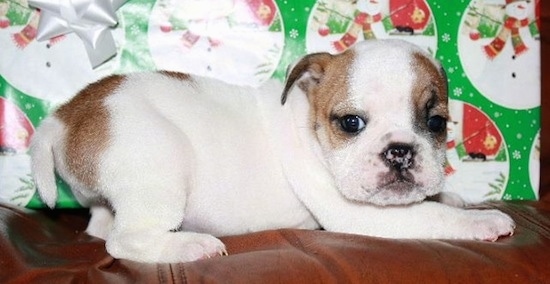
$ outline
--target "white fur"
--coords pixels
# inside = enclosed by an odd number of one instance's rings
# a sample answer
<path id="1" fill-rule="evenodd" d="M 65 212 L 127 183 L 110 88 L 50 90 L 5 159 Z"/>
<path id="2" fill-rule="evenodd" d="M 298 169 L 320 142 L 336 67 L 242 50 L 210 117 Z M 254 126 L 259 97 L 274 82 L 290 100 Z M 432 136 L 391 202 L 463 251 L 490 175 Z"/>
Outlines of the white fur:
<path id="1" fill-rule="evenodd" d="M 508 216 L 498 211 L 468 211 L 433 202 L 417 203 L 428 195 L 436 194 L 441 188 L 442 173 L 438 168 L 443 156 L 426 139 L 414 133 L 408 101 L 413 79 L 409 65 L 411 46 L 395 47 L 402 56 L 395 58 L 391 70 L 387 70 L 383 50 L 394 46 L 396 42 L 370 47 L 369 42 L 358 46 L 356 62 L 349 67 L 351 87 L 350 101 L 359 109 L 368 110 L 372 119 L 365 134 L 345 147 L 333 150 L 321 145 L 311 130 L 308 119 L 309 102 L 299 88 L 294 88 L 286 105 L 280 106 L 281 83 L 270 82 L 257 89 L 229 85 L 212 79 L 193 77 L 192 83 L 157 73 L 127 75 L 125 81 L 105 102 L 110 114 L 109 146 L 100 158 L 98 187 L 94 189 L 85 188 L 70 174 L 64 161 L 64 127 L 55 117 L 49 118 L 38 130 L 33 142 L 33 157 L 35 177 L 42 197 L 50 207 L 55 200 L 55 188 L 52 182 L 52 148 L 58 173 L 82 195 L 93 199 L 96 194 L 107 200 L 117 214 L 113 217 L 100 203 L 95 203 L 88 233 L 107 239 L 107 250 L 115 257 L 144 262 L 169 262 L 190 261 L 225 253 L 224 244 L 213 236 L 231 235 L 276 228 L 295 228 L 314 229 L 322 227 L 326 230 L 396 238 L 448 238 L 494 240 L 501 235 L 512 234 L 514 223 Z M 423 172 L 416 173 L 418 179 L 425 181 L 427 188 L 414 189 L 415 194 L 405 197 L 390 194 L 382 197 L 362 196 L 354 182 L 368 184 L 376 180 L 376 173 L 383 169 L 381 163 L 366 163 L 369 157 L 378 156 L 383 147 L 378 139 L 388 133 L 396 141 L 411 140 L 419 144 Z M 365 64 L 372 64 L 380 73 L 362 70 Z M 392 76 L 399 76 L 400 84 L 392 84 Z M 405 204 L 380 207 L 374 204 Z M 387 98 L 383 104 L 376 96 Z"/>
<path id="2" fill-rule="evenodd" d="M 38 187 L 40 196 L 44 203 L 51 208 L 55 206 L 57 198 L 57 186 L 54 173 L 54 156 L 53 149 L 54 145 L 59 145 L 59 143 L 63 143 L 61 139 L 64 137 L 63 126 L 55 117 L 50 117 L 42 122 L 40 130 L 33 135 L 30 147 L 31 154 L 31 168 Z"/>

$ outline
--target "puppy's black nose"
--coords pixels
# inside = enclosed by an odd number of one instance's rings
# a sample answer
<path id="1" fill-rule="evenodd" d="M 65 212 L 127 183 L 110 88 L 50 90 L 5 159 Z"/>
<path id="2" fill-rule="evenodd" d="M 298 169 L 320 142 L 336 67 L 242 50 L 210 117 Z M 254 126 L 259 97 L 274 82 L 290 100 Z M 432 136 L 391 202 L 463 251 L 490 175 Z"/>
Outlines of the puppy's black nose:
<path id="1" fill-rule="evenodd" d="M 414 159 L 414 153 L 413 146 L 409 144 L 399 143 L 395 143 L 389 145 L 387 149 L 381 154 L 382 158 L 388 166 L 397 170 L 404 170 L 409 168 L 413 165 Z"/>

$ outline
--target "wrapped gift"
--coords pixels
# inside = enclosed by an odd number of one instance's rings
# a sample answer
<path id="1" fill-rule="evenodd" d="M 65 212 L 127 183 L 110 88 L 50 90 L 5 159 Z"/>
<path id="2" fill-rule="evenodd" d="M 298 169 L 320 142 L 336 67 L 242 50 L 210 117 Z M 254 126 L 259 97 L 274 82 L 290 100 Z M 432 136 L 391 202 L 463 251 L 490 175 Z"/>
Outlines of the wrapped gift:
<path id="1" fill-rule="evenodd" d="M 288 64 L 307 53 L 325 51 L 333 53 L 342 52 L 360 40 L 392 38 L 404 39 L 419 45 L 441 61 L 448 75 L 451 118 L 448 124 L 447 161 L 445 166 L 448 182 L 445 190 L 457 193 L 469 202 L 499 199 L 537 199 L 538 195 L 540 137 L 540 69 L 539 0 L 465 0 L 452 2 L 436 0 L 316 0 L 300 1 L 266 0 L 133 0 L 129 1 L 93 0 L 0 0 L 0 170 L 0 201 L 28 207 L 43 207 L 30 173 L 29 140 L 41 120 L 85 85 L 109 74 L 156 70 L 172 70 L 217 78 L 235 84 L 257 86 L 272 78 L 283 80 Z M 80 207 L 65 183 L 59 178 L 59 207 Z"/>

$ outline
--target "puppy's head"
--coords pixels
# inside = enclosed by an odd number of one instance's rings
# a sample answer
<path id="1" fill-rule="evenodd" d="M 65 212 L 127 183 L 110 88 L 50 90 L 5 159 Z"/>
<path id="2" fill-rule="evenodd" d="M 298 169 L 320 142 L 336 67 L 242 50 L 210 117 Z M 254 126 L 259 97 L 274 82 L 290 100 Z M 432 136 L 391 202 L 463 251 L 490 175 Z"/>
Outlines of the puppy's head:
<path id="1" fill-rule="evenodd" d="M 323 53 L 307 55 L 290 70 L 282 97 L 283 105 L 294 84 L 306 93 L 310 104 L 310 126 L 321 147 L 325 159 L 340 191 L 348 199 L 380 205 L 396 205 L 417 202 L 440 191 L 444 181 L 444 159 L 446 136 L 446 123 L 448 119 L 447 92 L 447 79 L 441 67 L 429 54 L 409 43 L 397 40 L 363 41 L 342 54 L 334 55 Z"/>

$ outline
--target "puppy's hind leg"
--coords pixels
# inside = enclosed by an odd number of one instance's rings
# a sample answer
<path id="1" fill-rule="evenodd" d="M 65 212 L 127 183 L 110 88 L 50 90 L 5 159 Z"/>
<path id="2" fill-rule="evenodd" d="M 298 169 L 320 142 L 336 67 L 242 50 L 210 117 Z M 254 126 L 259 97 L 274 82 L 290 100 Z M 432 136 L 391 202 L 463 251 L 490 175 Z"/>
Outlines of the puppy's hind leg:
<path id="1" fill-rule="evenodd" d="M 90 207 L 90 211 L 91 217 L 85 232 L 89 234 L 89 235 L 97 237 L 103 239 L 107 239 L 108 234 L 111 232 L 113 224 L 113 218 L 114 218 L 112 210 L 106 205 L 95 204 Z"/>
<path id="2" fill-rule="evenodd" d="M 115 212 L 113 228 L 106 241 L 107 250 L 113 257 L 127 259 L 140 262 L 168 263 L 192 261 L 223 254 L 225 250 L 223 243 L 212 235 L 177 231 L 183 221 L 187 196 L 192 179 L 193 154 L 189 141 L 174 129 L 161 130 L 157 123 L 157 128 L 149 128 L 149 138 L 145 135 L 128 146 L 127 139 L 116 148 L 108 162 L 116 166 L 111 166 L 105 192 Z M 133 162 L 121 165 L 120 160 Z"/>
<path id="3" fill-rule="evenodd" d="M 221 241 L 211 235 L 188 232 L 175 231 L 179 226 L 183 217 L 183 209 L 184 201 L 180 200 L 178 195 L 169 195 L 163 194 L 162 196 L 151 194 L 140 200 L 132 199 L 132 206 L 121 206 L 117 209 L 114 222 L 113 231 L 108 236 L 106 244 L 107 250 L 113 257 L 127 259 L 140 262 L 165 263 L 186 262 L 221 255 L 225 253 L 225 246 Z"/>

